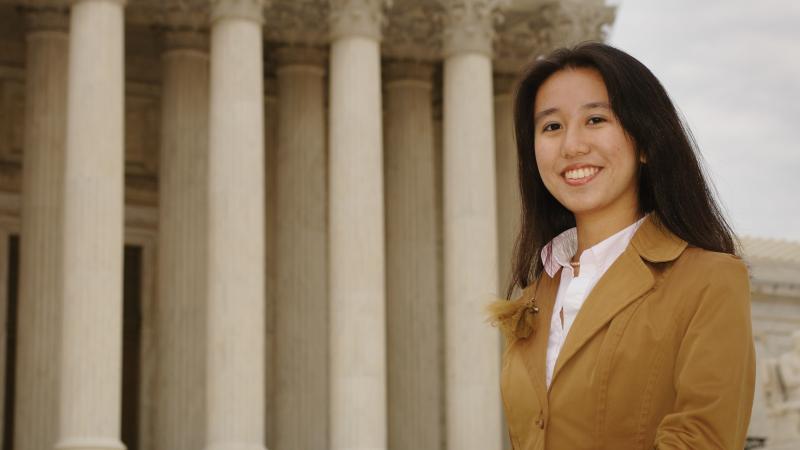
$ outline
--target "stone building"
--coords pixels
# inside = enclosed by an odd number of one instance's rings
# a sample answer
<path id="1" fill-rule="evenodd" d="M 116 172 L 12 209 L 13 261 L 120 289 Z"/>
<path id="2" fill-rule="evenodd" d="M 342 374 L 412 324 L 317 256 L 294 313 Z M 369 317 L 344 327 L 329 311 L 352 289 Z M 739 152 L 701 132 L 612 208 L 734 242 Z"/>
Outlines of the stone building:
<path id="1" fill-rule="evenodd" d="M 483 323 L 481 307 L 506 281 L 517 212 L 510 101 L 513 78 L 528 60 L 557 46 L 604 37 L 615 9 L 593 0 L 0 0 L 0 325 L 0 414 L 4 449 L 212 449 L 219 450 L 362 448 L 487 450 L 501 447 L 504 432 L 497 389 L 499 337 Z M 789 326 L 774 337 L 788 343 Z M 775 301 L 797 307 L 792 295 Z"/>
<path id="2" fill-rule="evenodd" d="M 0 253 L 5 331 L 3 435 L 6 448 L 116 449 L 233 449 L 416 448 L 486 449 L 499 447 L 504 434 L 497 390 L 499 337 L 484 324 L 480 305 L 500 291 L 499 261 L 507 260 L 514 213 L 510 105 L 511 79 L 527 60 L 557 45 L 602 37 L 615 12 L 600 1 L 386 0 L 0 0 Z"/>

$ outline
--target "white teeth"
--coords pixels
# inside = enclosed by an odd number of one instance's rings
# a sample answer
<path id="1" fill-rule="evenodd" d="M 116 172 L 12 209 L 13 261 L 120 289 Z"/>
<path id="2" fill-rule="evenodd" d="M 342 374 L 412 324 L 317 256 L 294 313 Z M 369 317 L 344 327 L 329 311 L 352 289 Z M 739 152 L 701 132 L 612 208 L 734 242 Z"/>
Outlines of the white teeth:
<path id="1" fill-rule="evenodd" d="M 564 174 L 566 178 L 572 180 L 576 180 L 592 176 L 596 174 L 600 169 L 596 167 L 589 167 L 587 168 L 582 168 L 568 171 Z"/>

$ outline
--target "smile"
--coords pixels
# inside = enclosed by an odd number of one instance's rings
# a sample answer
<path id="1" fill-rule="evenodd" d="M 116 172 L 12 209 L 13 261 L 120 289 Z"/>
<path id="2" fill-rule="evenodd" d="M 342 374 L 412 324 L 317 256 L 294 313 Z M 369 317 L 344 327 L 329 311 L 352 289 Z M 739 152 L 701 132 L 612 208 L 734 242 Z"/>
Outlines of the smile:
<path id="1" fill-rule="evenodd" d="M 587 183 L 592 180 L 601 169 L 602 168 L 591 166 L 587 166 L 565 171 L 563 175 L 568 185 L 582 185 Z"/>

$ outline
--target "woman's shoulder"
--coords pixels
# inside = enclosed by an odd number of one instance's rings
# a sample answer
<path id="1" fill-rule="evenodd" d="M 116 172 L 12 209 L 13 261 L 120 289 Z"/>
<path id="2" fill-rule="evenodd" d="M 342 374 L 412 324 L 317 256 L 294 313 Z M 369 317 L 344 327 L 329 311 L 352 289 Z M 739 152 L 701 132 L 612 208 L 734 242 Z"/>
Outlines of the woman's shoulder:
<path id="1" fill-rule="evenodd" d="M 680 266 L 684 270 L 696 270 L 708 276 L 710 280 L 723 276 L 729 275 L 734 276 L 748 276 L 748 268 L 745 262 L 740 256 L 728 253 L 713 251 L 692 246 L 688 246 L 676 261 L 676 265 Z"/>
<path id="2" fill-rule="evenodd" d="M 684 295 L 684 303 L 690 311 L 705 305 L 731 306 L 737 304 L 749 309 L 750 297 L 749 272 L 746 263 L 737 255 L 707 250 L 700 248 L 689 246 L 678 259 L 674 262 L 674 266 L 667 276 L 670 280 L 666 284 L 674 287 L 679 286 Z M 692 297 L 696 300 L 689 301 Z"/>

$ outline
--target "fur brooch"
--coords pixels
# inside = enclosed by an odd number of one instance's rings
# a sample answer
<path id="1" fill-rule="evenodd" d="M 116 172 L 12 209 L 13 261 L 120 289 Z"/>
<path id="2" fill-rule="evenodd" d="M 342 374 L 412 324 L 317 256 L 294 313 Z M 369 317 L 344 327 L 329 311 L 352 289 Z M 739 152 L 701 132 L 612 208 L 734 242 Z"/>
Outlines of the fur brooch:
<path id="1" fill-rule="evenodd" d="M 514 301 L 504 300 L 495 300 L 487 306 L 486 311 L 489 315 L 488 322 L 493 326 L 497 326 L 507 339 L 524 339 L 529 337 L 535 330 L 535 316 L 540 311 L 533 297 L 528 298 L 522 297 Z"/>

